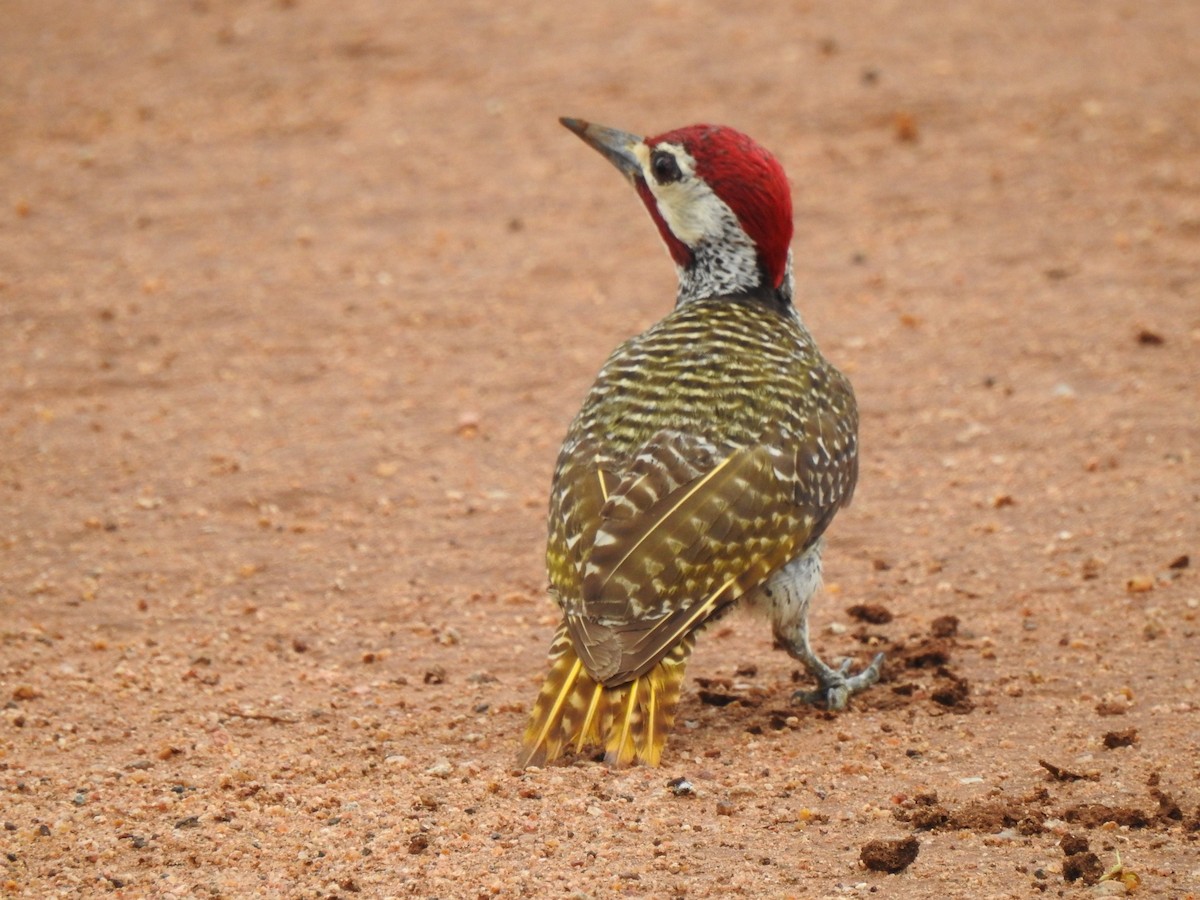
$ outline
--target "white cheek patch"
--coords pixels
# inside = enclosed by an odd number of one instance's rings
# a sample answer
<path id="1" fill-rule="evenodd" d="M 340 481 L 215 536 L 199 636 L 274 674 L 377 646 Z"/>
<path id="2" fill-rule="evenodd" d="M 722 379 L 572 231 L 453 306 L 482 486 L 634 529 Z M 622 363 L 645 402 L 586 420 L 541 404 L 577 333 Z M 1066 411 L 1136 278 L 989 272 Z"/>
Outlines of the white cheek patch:
<path id="1" fill-rule="evenodd" d="M 702 180 L 694 178 L 694 160 L 679 144 L 660 144 L 658 148 L 669 150 L 674 155 L 683 175 L 682 180 L 660 185 L 650 173 L 650 149 L 643 143 L 633 149 L 643 168 L 645 181 L 656 199 L 660 213 L 675 236 L 690 247 L 695 247 L 706 237 L 713 238 L 723 233 L 727 227 L 730 219 L 737 220 L 732 211 Z"/>
<path id="2" fill-rule="evenodd" d="M 651 188 L 657 198 L 660 211 L 673 232 L 687 245 L 696 246 L 705 237 L 714 237 L 722 233 L 726 223 L 733 214 L 727 205 L 717 197 L 707 185 L 696 180 L 660 185 L 655 185 Z"/>

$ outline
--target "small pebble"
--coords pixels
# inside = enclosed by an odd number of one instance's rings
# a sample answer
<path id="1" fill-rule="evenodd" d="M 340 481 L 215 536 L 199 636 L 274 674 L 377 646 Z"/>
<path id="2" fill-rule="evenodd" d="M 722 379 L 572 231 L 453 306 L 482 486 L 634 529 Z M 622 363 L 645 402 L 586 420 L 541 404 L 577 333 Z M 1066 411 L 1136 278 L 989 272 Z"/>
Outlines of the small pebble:
<path id="1" fill-rule="evenodd" d="M 693 784 L 685 778 L 681 777 L 669 780 L 667 786 L 673 792 L 675 796 L 693 796 L 695 792 Z"/>
<path id="2" fill-rule="evenodd" d="M 1069 384 L 1063 383 L 1059 383 L 1053 388 L 1052 395 L 1057 398 L 1062 399 L 1074 399 L 1076 395 L 1076 391 Z"/>

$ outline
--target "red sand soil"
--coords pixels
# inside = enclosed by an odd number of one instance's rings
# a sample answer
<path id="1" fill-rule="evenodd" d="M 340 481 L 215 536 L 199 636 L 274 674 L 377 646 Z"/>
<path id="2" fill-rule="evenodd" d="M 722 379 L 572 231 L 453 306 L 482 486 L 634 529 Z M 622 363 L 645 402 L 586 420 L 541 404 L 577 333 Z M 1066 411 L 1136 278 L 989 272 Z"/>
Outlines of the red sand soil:
<path id="1" fill-rule="evenodd" d="M 1168 899 L 1200 896 L 1200 7 L 1193 1 L 847 4 L 377 2 L 298 0 L 80 3 L 20 0 L 5 7 L 0 49 L 0 891 L 15 897 L 689 896 L 1087 897 L 1128 891 Z M 511 766 L 557 615 L 543 588 L 544 513 L 551 465 L 566 425 L 607 352 L 669 310 L 675 278 L 652 225 L 629 186 L 555 120 L 564 113 L 646 133 L 703 120 L 738 126 L 778 153 L 795 185 L 798 306 L 826 353 L 854 379 L 863 413 L 860 490 L 829 533 L 827 590 L 814 607 L 815 642 L 827 658 L 887 651 L 886 679 L 839 716 L 790 705 L 796 670 L 759 622 L 732 616 L 700 639 L 663 767 L 611 771 L 588 758 L 518 774 Z"/>

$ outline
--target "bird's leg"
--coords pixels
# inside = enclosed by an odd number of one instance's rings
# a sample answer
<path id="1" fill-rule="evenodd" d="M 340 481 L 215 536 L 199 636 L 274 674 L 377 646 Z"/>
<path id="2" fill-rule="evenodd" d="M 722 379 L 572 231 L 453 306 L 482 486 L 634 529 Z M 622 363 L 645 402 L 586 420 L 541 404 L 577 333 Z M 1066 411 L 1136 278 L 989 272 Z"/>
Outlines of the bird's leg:
<path id="1" fill-rule="evenodd" d="M 792 657 L 802 663 L 816 679 L 819 685 L 816 690 L 797 690 L 792 697 L 793 702 L 822 705 L 831 710 L 840 710 L 846 707 L 849 697 L 865 689 L 879 680 L 884 656 L 882 652 L 876 654 L 868 666 L 856 674 L 849 675 L 853 659 L 845 658 L 836 670 L 820 659 L 810 646 L 806 614 L 798 618 L 787 634 L 775 629 L 776 638 Z"/>
<path id="2" fill-rule="evenodd" d="M 818 541 L 803 554 L 790 562 L 769 579 L 763 588 L 761 597 L 769 603 L 774 634 L 777 641 L 792 657 L 802 663 L 818 682 L 818 690 L 798 691 L 793 695 L 793 701 L 821 704 L 832 711 L 845 708 L 850 696 L 867 688 L 879 680 L 884 654 L 878 653 L 867 667 L 857 674 L 850 675 L 851 660 L 847 657 L 836 670 L 823 662 L 811 648 L 807 618 L 810 601 L 821 584 L 821 561 L 822 541 Z"/>

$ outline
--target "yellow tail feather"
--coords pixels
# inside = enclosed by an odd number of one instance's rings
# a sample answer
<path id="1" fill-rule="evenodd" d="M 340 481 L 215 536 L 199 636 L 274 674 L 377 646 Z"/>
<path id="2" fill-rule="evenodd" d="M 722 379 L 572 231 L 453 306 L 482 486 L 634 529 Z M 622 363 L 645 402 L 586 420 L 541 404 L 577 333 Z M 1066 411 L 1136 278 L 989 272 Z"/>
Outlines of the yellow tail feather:
<path id="1" fill-rule="evenodd" d="M 586 745 L 599 740 L 599 734 L 596 725 L 596 715 L 604 696 L 604 687 L 599 684 L 593 684 L 592 699 L 583 723 L 578 732 L 575 749 L 577 753 L 581 752 Z"/>
<path id="2" fill-rule="evenodd" d="M 607 764 L 619 766 L 637 762 L 658 766 L 679 699 L 686 664 L 694 643 L 687 637 L 646 673 L 631 682 L 608 688 L 592 679 L 575 652 L 564 627 L 557 633 L 550 652 L 551 669 L 533 707 L 517 766 L 550 764 L 573 742 L 578 753 L 588 746 L 603 746 Z"/>

